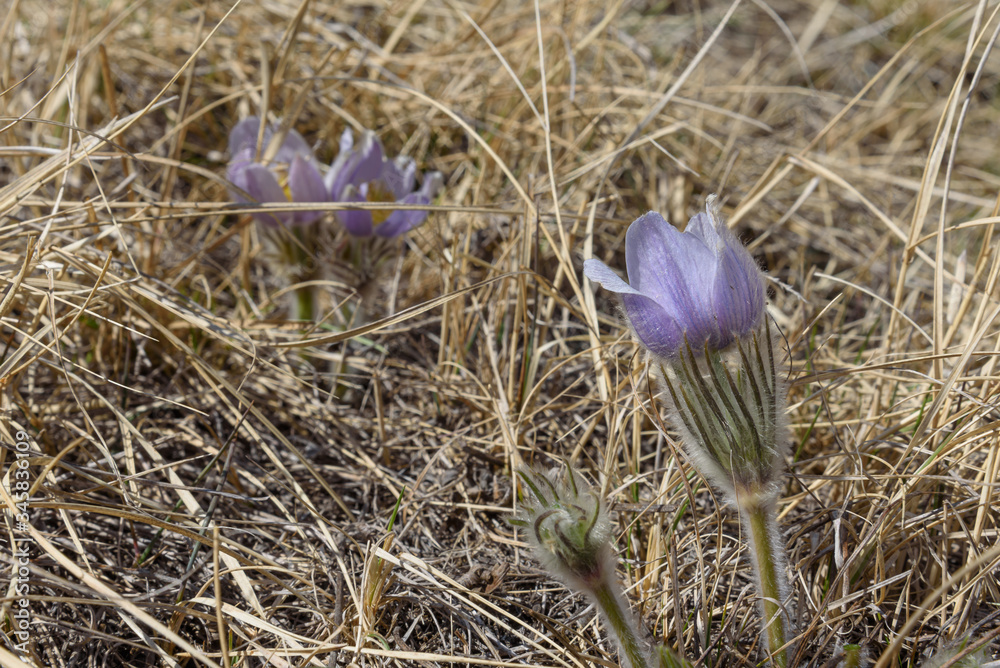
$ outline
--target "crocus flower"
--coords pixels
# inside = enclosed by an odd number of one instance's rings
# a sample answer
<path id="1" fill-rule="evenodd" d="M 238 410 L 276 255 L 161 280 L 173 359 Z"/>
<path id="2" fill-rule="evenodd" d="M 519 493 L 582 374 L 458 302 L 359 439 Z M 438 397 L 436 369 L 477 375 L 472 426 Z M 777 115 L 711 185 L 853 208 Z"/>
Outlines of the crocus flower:
<path id="1" fill-rule="evenodd" d="M 327 176 L 326 183 L 330 199 L 337 202 L 395 203 L 409 205 L 425 205 L 430 203 L 440 185 L 441 177 L 437 171 L 424 175 L 420 189 L 414 192 L 416 177 L 416 165 L 412 158 L 401 156 L 391 160 L 386 159 L 381 142 L 370 132 L 363 133 L 359 146 L 355 146 L 352 131 L 346 128 L 340 140 L 340 151 Z M 427 216 L 427 210 L 344 210 L 336 212 L 336 217 L 350 234 L 361 237 L 375 235 L 387 238 L 397 237 L 423 222 Z"/>
<path id="2" fill-rule="evenodd" d="M 784 545 L 776 524 L 775 501 L 780 490 L 786 440 L 784 363 L 764 311 L 765 293 L 763 277 L 750 255 L 720 219 L 711 196 L 706 211 L 692 218 L 683 234 L 652 211 L 639 218 L 628 228 L 625 246 L 629 284 L 598 260 L 588 260 L 583 268 L 588 278 L 621 295 L 625 311 L 636 336 L 650 352 L 654 366 L 663 380 L 668 418 L 679 434 L 693 464 L 739 507 L 756 572 L 764 643 L 775 666 L 787 668 L 790 653 L 785 646 L 792 634 Z"/>
<path id="3" fill-rule="evenodd" d="M 231 190 L 234 201 L 242 203 L 326 203 L 329 197 L 311 149 L 299 133 L 290 130 L 272 159 L 265 164 L 258 161 L 258 155 L 266 152 L 278 127 L 271 125 L 264 128 L 263 143 L 259 148 L 257 143 L 261 120 L 253 115 L 241 121 L 232 130 L 229 137 L 230 162 L 227 171 L 227 179 L 243 192 Z M 255 219 L 268 226 L 309 224 L 324 215 L 322 210 L 282 211 L 252 213 Z"/>
<path id="4" fill-rule="evenodd" d="M 674 358 L 687 344 L 698 353 L 706 346 L 719 350 L 756 329 L 764 313 L 765 289 L 761 272 L 746 249 L 724 224 L 713 206 L 714 197 L 709 200 L 706 212 L 694 216 L 683 234 L 656 212 L 649 212 L 632 223 L 626 234 L 625 248 L 628 284 L 600 260 L 590 259 L 585 262 L 584 272 L 591 280 L 620 295 L 630 324 L 641 343 L 656 356 Z"/>

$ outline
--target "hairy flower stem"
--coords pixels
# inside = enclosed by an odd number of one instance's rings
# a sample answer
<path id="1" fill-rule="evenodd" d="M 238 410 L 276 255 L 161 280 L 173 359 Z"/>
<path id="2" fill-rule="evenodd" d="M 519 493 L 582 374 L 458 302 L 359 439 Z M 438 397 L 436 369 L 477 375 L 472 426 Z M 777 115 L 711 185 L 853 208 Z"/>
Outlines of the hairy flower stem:
<path id="1" fill-rule="evenodd" d="M 281 231 L 282 236 L 276 241 L 281 251 L 282 261 L 289 272 L 292 283 L 303 283 L 311 281 L 316 278 L 315 262 L 308 249 L 309 242 L 303 225 Z M 310 323 L 314 321 L 316 314 L 315 299 L 316 295 L 315 286 L 309 284 L 294 288 L 290 295 L 289 314 L 294 321 Z"/>
<path id="2" fill-rule="evenodd" d="M 862 654 L 860 646 L 856 644 L 843 645 L 843 658 L 840 664 L 841 668 L 860 668 L 861 664 Z"/>
<path id="3" fill-rule="evenodd" d="M 788 587 L 784 567 L 784 549 L 777 531 L 772 502 L 752 497 L 752 500 L 740 503 L 744 524 L 749 531 L 750 539 L 749 543 L 759 583 L 761 602 L 762 626 L 772 662 L 780 668 L 788 667 L 786 651 L 783 647 L 786 643 L 786 617 L 782 607 Z"/>
<path id="4" fill-rule="evenodd" d="M 313 321 L 315 316 L 314 293 L 313 285 L 298 287 L 295 291 L 294 316 L 295 321 L 302 321 L 309 322 Z"/>
<path id="5" fill-rule="evenodd" d="M 616 638 L 622 653 L 626 659 L 629 668 L 650 668 L 647 654 L 638 635 L 630 613 L 623 606 L 614 586 L 603 582 L 596 585 L 591 592 L 598 606 Z"/>

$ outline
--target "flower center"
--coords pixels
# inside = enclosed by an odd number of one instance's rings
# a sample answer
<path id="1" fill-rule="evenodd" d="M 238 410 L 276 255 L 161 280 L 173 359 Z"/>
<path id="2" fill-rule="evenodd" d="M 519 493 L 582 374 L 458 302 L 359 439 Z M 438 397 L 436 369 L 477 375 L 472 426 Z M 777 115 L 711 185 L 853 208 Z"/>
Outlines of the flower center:
<path id="1" fill-rule="evenodd" d="M 288 165 L 282 164 L 272 164 L 270 167 L 286 197 L 289 202 L 294 202 L 293 196 L 290 187 Z"/>
<path id="2" fill-rule="evenodd" d="M 380 182 L 370 182 L 368 186 L 367 195 L 367 201 L 371 203 L 391 203 L 396 202 L 396 197 L 385 185 Z M 392 214 L 392 210 L 372 210 L 371 213 L 373 224 L 376 226 L 383 222 Z"/>

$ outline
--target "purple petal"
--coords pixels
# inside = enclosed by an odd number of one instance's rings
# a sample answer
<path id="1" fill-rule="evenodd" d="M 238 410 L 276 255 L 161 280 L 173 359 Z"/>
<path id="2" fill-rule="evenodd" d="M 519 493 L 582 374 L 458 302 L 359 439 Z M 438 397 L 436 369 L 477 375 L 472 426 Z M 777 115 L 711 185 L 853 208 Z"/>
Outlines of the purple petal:
<path id="1" fill-rule="evenodd" d="M 321 175 L 313 162 L 301 156 L 296 156 L 292 162 L 289 172 L 288 182 L 292 200 L 297 203 L 315 202 L 322 203 L 328 201 L 327 192 Z M 323 211 L 299 211 L 294 213 L 295 223 L 304 224 L 312 222 L 323 215 Z"/>
<path id="2" fill-rule="evenodd" d="M 361 237 L 368 237 L 372 235 L 373 227 L 371 212 L 366 210 L 343 210 L 336 212 L 337 219 L 351 235 Z"/>
<path id="3" fill-rule="evenodd" d="M 584 261 L 584 274 L 592 281 L 600 284 L 603 288 L 619 294 L 623 294 L 642 295 L 638 291 L 633 288 L 616 273 L 612 270 L 603 262 L 599 260 L 591 258 Z"/>
<path id="4" fill-rule="evenodd" d="M 728 345 L 734 338 L 744 336 L 757 327 L 764 312 L 766 292 L 761 271 L 743 244 L 733 234 L 723 227 L 721 237 L 724 245 L 720 253 L 719 266 L 713 290 L 713 302 L 719 329 L 722 339 L 714 344 L 722 347 Z"/>
<path id="5" fill-rule="evenodd" d="M 587 259 L 584 264 L 584 273 L 592 281 L 599 283 L 606 289 L 622 295 L 622 302 L 631 327 L 644 346 L 656 355 L 673 356 L 684 343 L 684 332 L 679 325 L 657 302 L 634 289 L 601 261 L 594 259 Z"/>
<path id="6" fill-rule="evenodd" d="M 253 150 L 255 154 L 260 125 L 260 119 L 255 116 L 250 116 L 238 122 L 229 133 L 229 149 L 230 155 L 234 156 L 239 152 L 248 148 Z"/>
<path id="7" fill-rule="evenodd" d="M 340 138 L 338 159 L 340 158 L 340 153 L 344 155 L 345 159 L 351 151 L 353 147 L 353 131 L 349 128 L 345 128 Z"/>
<path id="8" fill-rule="evenodd" d="M 254 150 L 251 146 L 236 152 L 227 167 L 226 178 L 235 185 L 239 179 L 243 178 L 242 174 L 249 165 L 253 164 L 254 154 Z M 238 194 L 234 194 L 234 198 L 236 198 L 240 201 L 246 201 L 246 198 Z"/>
<path id="9" fill-rule="evenodd" d="M 413 191 L 415 180 L 416 165 L 413 159 L 401 156 L 392 161 L 386 161 L 382 170 L 381 179 L 388 191 L 392 193 L 397 200 L 402 198 Z"/>
<path id="10" fill-rule="evenodd" d="M 633 330 L 644 346 L 657 356 L 669 357 L 674 356 L 684 345 L 686 334 L 679 323 L 658 304 L 643 294 L 623 294 L 622 299 L 625 311 Z"/>
<path id="11" fill-rule="evenodd" d="M 654 300 L 687 329 L 712 328 L 711 307 L 711 287 L 714 282 L 717 260 L 714 252 L 708 249 L 697 236 L 681 233 L 655 212 L 649 212 L 633 222 L 626 233 L 626 265 L 630 284 L 638 291 Z"/>
<path id="12" fill-rule="evenodd" d="M 685 229 L 684 234 L 692 235 L 701 240 L 707 248 L 714 250 L 718 247 L 720 238 L 716 228 L 716 223 L 717 219 L 707 213 L 697 213 L 689 222 Z"/>
<path id="13" fill-rule="evenodd" d="M 371 211 L 367 210 L 341 210 L 336 212 L 336 218 L 352 236 L 367 237 L 372 235 L 374 226 Z M 345 202 L 365 202 L 367 197 L 352 186 L 345 191 L 344 196 L 340 201 Z"/>
<path id="14" fill-rule="evenodd" d="M 327 189 L 333 201 L 340 201 L 343 189 L 346 184 L 346 178 L 341 178 L 346 164 L 352 154 L 353 140 L 353 132 L 348 128 L 343 131 L 340 141 L 339 151 L 327 174 L 325 181 Z"/>
<path id="15" fill-rule="evenodd" d="M 443 178 L 441 172 L 433 171 L 433 172 L 424 173 L 422 187 L 417 191 L 422 194 L 427 198 L 428 202 L 432 201 L 443 184 Z"/>
<path id="16" fill-rule="evenodd" d="M 376 179 L 381 176 L 384 162 L 383 150 L 381 144 L 372 132 L 363 133 L 361 144 L 355 149 L 347 153 L 343 151 L 345 144 L 345 137 L 350 138 L 346 131 L 341 140 L 341 151 L 331 171 L 331 175 L 328 179 L 330 195 L 333 201 L 346 201 L 344 195 L 347 187 L 352 185 L 358 187 L 362 184 Z M 345 156 L 342 162 L 340 156 Z"/>
<path id="17" fill-rule="evenodd" d="M 231 164 L 227 169 L 226 177 L 230 184 L 236 187 L 230 187 L 229 192 L 232 200 L 237 203 L 242 203 L 250 201 L 244 192 L 247 181 L 244 173 L 247 167 L 252 163 L 242 162 L 237 164 Z"/>
<path id="18" fill-rule="evenodd" d="M 229 137 L 229 146 L 230 154 L 235 156 L 239 152 L 249 149 L 253 150 L 253 158 L 256 158 L 261 119 L 256 116 L 250 116 L 240 121 L 231 131 Z M 278 147 L 272 160 L 276 162 L 289 163 L 298 155 L 311 157 L 313 153 L 311 147 L 297 131 L 290 129 L 287 133 L 280 147 Z M 263 136 L 262 153 L 266 152 L 278 128 L 275 124 L 265 126 Z"/>
<path id="19" fill-rule="evenodd" d="M 375 227 L 375 234 L 384 238 L 392 238 L 400 235 L 421 224 L 426 218 L 429 212 L 425 210 L 395 210 L 383 222 Z M 412 193 L 399 200 L 399 204 L 418 205 L 429 204 L 429 200 L 420 193 Z"/>
<path id="20" fill-rule="evenodd" d="M 276 162 L 289 164 L 298 156 L 312 158 L 313 154 L 312 148 L 298 132 L 294 130 L 289 130 L 284 140 L 274 156 L 273 161 Z M 278 128 L 274 127 L 268 130 L 275 130 Z M 270 136 L 265 140 L 270 142 Z"/>
<path id="21" fill-rule="evenodd" d="M 284 191 L 273 174 L 265 167 L 255 162 L 246 167 L 243 173 L 246 179 L 245 191 L 256 201 L 263 203 L 288 201 Z"/>
<path id="22" fill-rule="evenodd" d="M 241 170 L 232 181 L 236 185 L 244 190 L 251 197 L 253 202 L 264 204 L 275 202 L 288 202 L 287 197 L 277 180 L 269 170 L 257 163 L 251 163 Z M 259 212 L 252 214 L 254 218 L 267 225 L 279 225 L 279 220 L 286 222 L 292 217 L 288 212 L 279 212 L 269 213 Z"/>
<path id="23" fill-rule="evenodd" d="M 381 143 L 373 133 L 365 132 L 357 151 L 357 161 L 353 166 L 352 174 L 350 178 L 351 183 L 358 184 L 374 180 L 382 175 L 384 161 L 384 153 Z"/>

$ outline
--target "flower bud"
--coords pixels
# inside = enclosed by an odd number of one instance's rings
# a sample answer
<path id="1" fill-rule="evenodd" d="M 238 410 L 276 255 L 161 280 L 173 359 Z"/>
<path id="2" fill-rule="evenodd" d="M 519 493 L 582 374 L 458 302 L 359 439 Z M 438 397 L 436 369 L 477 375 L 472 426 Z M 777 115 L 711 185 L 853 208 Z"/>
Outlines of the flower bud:
<path id="1" fill-rule="evenodd" d="M 525 493 L 519 513 L 510 523 L 523 528 L 540 561 L 553 573 L 574 587 L 591 593 L 600 585 L 614 582 L 614 559 L 611 544 L 611 527 L 601 496 L 568 467 L 565 481 L 555 482 L 537 471 L 523 470 L 518 472 L 529 493 Z"/>
<path id="2" fill-rule="evenodd" d="M 566 479 L 558 483 L 537 471 L 518 471 L 529 492 L 524 495 L 519 515 L 510 522 L 524 528 L 539 560 L 554 574 L 563 579 L 567 585 L 588 595 L 598 609 L 619 649 L 624 668 L 652 668 L 657 665 L 676 668 L 669 650 L 657 653 L 651 645 L 645 629 L 632 618 L 615 577 L 615 563 L 611 542 L 611 526 L 606 514 L 602 497 L 584 482 L 578 479 L 572 468 L 567 468 Z"/>

